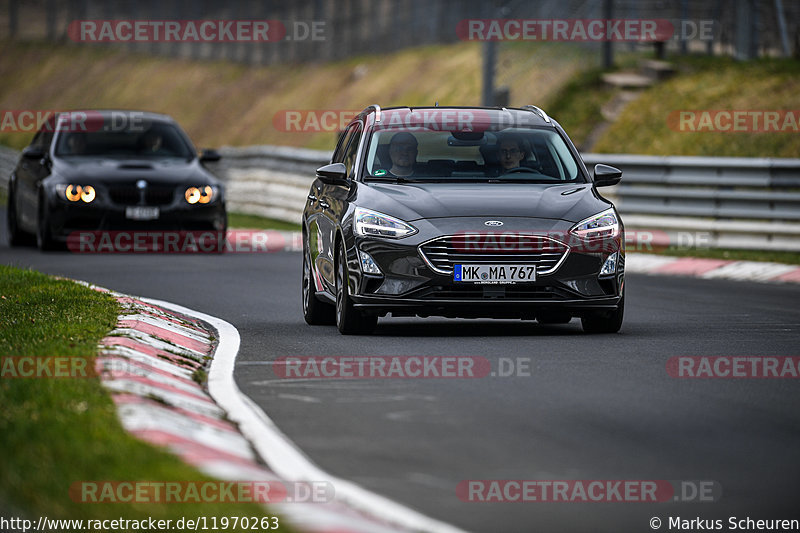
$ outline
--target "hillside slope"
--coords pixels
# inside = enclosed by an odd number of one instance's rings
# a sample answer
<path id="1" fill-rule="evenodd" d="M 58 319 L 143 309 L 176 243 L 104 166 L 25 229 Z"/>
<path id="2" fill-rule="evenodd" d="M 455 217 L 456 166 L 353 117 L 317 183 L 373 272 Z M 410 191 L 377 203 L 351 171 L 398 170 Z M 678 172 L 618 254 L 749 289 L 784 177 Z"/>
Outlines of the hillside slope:
<path id="1" fill-rule="evenodd" d="M 330 148 L 334 133 L 286 133 L 272 123 L 275 115 L 288 110 L 359 110 L 372 103 L 383 105 L 431 105 L 437 100 L 442 105 L 478 105 L 480 101 L 481 45 L 472 43 L 416 48 L 384 56 L 368 56 L 335 63 L 254 67 L 229 63 L 172 59 L 130 54 L 123 50 L 65 44 L 58 46 L 33 43 L 24 44 L 0 42 L 0 54 L 9 60 L 0 61 L 0 106 L 1 110 L 100 108 L 134 108 L 169 113 L 181 123 L 198 146 L 269 144 Z M 498 81 L 510 86 L 514 105 L 546 102 L 578 71 L 585 60 L 584 52 L 561 46 L 529 44 L 505 47 L 498 68 Z M 0 132 L 0 143 L 20 148 L 28 142 L 33 134 Z"/>

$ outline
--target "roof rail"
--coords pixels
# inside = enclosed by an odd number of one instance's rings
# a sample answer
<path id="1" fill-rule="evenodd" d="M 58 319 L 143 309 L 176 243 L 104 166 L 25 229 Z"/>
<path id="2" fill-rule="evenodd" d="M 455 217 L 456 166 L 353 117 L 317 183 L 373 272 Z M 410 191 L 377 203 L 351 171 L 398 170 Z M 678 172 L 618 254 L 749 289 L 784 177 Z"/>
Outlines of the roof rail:
<path id="1" fill-rule="evenodd" d="M 541 116 L 547 123 L 551 123 L 551 119 L 550 118 L 546 113 L 545 111 L 538 107 L 533 105 L 526 105 L 521 108 L 522 109 L 529 110 L 535 112 Z"/>
<path id="2" fill-rule="evenodd" d="M 368 106 L 363 110 L 367 111 L 371 109 L 374 109 L 376 113 L 375 122 L 381 122 L 381 108 L 378 104 L 373 104 Z"/>

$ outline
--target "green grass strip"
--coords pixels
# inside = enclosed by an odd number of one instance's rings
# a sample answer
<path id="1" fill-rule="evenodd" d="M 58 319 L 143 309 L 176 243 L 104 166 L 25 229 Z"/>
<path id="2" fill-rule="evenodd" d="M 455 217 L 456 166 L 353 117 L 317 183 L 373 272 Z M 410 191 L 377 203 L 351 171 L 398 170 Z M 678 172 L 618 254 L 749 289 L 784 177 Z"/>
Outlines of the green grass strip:
<path id="1" fill-rule="evenodd" d="M 288 231 L 300 231 L 301 227 L 298 223 L 294 223 L 247 214 L 228 212 L 228 224 L 231 229 L 241 228 L 244 229 L 262 229 Z"/>
<path id="2" fill-rule="evenodd" d="M 75 503 L 67 492 L 73 483 L 83 481 L 202 481 L 210 479 L 170 454 L 134 438 L 122 428 L 109 394 L 96 378 L 20 379 L 1 377 L 0 385 L 0 499 L 7 508 L 15 509 L 33 518 L 40 516 L 64 519 L 177 519 L 187 517 L 267 516 L 263 508 L 256 504 L 186 503 L 159 504 L 145 503 Z M 37 272 L 0 265 L 0 356 L 71 356 L 83 358 L 92 366 L 98 341 L 114 327 L 120 307 L 113 298 L 69 281 L 57 280 Z"/>

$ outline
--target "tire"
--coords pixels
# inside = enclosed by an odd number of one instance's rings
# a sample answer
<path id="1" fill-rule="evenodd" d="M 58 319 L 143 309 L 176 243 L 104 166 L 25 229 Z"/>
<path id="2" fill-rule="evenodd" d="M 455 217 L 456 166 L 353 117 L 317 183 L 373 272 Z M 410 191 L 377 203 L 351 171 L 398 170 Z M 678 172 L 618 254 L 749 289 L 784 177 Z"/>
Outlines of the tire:
<path id="1" fill-rule="evenodd" d="M 336 321 L 335 306 L 319 301 L 316 297 L 316 288 L 312 276 L 310 259 L 308 250 L 304 246 L 303 255 L 302 288 L 302 301 L 304 318 L 307 324 L 312 325 L 334 325 Z"/>
<path id="2" fill-rule="evenodd" d="M 613 311 L 599 313 L 581 318 L 582 326 L 585 333 L 615 333 L 619 331 L 623 322 L 624 308 L 624 293 L 617 309 Z"/>
<path id="3" fill-rule="evenodd" d="M 49 218 L 47 212 L 44 198 L 40 198 L 36 237 L 37 248 L 42 251 L 52 251 L 60 248 L 60 246 L 52 237 Z"/>
<path id="4" fill-rule="evenodd" d="M 32 243 L 32 236 L 24 231 L 19 227 L 16 211 L 16 202 L 13 181 L 9 187 L 8 193 L 7 218 L 6 230 L 8 242 L 11 247 L 16 247 Z"/>
<path id="5" fill-rule="evenodd" d="M 355 308 L 352 303 L 349 296 L 348 275 L 346 256 L 344 245 L 340 245 L 337 250 L 336 279 L 336 325 L 341 333 L 346 335 L 351 334 L 367 334 L 372 332 L 377 324 L 378 319 L 377 315 L 368 314 L 360 311 Z"/>

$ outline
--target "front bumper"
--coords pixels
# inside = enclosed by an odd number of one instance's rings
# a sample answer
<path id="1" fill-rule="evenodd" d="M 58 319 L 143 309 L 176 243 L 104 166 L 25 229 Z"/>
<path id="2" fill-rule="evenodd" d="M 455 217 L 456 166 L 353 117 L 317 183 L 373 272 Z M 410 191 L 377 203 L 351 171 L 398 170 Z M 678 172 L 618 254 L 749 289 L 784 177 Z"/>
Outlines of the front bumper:
<path id="1" fill-rule="evenodd" d="M 68 236 L 87 231 L 120 231 L 141 232 L 164 231 L 224 231 L 228 225 L 224 201 L 218 201 L 208 205 L 160 205 L 158 218 L 153 220 L 132 220 L 126 216 L 126 207 L 108 203 L 81 205 L 77 203 L 71 205 L 61 201 L 56 201 L 51 204 L 48 215 L 52 238 L 60 242 L 67 242 Z"/>
<path id="2" fill-rule="evenodd" d="M 423 238 L 397 240 L 355 239 L 348 253 L 348 269 L 351 273 L 351 298 L 355 307 L 381 315 L 391 313 L 395 316 L 437 316 L 475 318 L 532 318 L 555 314 L 583 316 L 602 311 L 613 311 L 621 304 L 624 280 L 624 232 L 616 238 L 605 242 L 600 246 L 588 247 L 569 243 L 564 247 L 562 256 L 553 261 L 555 268 L 544 268 L 545 274 L 539 275 L 534 282 L 511 284 L 475 284 L 454 281 L 453 276 L 433 267 L 429 258 L 420 249 L 431 240 Z M 359 251 L 367 252 L 382 271 L 380 275 L 364 273 L 360 266 Z M 618 259 L 614 273 L 600 276 L 601 268 L 610 255 L 617 253 Z M 510 264 L 522 262 L 512 254 L 497 261 Z M 531 255 L 526 255 L 524 261 L 531 261 Z"/>

